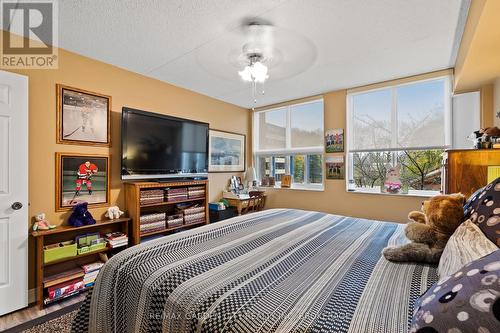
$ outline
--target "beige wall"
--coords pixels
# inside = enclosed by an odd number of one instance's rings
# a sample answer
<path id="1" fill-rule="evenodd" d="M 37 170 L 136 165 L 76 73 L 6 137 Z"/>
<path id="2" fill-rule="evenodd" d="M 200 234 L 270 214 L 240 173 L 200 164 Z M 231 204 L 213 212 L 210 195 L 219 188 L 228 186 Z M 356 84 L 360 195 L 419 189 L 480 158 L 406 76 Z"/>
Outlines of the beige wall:
<path id="1" fill-rule="evenodd" d="M 66 51 L 59 50 L 59 70 L 30 70 L 16 71 L 29 77 L 29 151 L 29 187 L 30 215 L 45 211 L 50 221 L 58 225 L 64 221 L 65 213 L 55 213 L 55 152 L 103 153 L 111 155 L 111 203 L 123 206 L 122 183 L 120 179 L 120 130 L 121 108 L 125 106 L 207 122 L 212 128 L 248 134 L 248 110 L 226 103 L 153 79 Z M 56 82 L 67 85 L 112 96 L 112 118 L 111 122 L 112 138 L 112 148 L 102 148 L 86 146 L 56 144 Z M 210 199 L 217 199 L 231 174 L 210 174 Z M 93 209 L 90 211 L 100 218 L 106 209 Z"/>
<path id="2" fill-rule="evenodd" d="M 500 29 L 499 19 L 500 7 L 500 1 L 496 0 L 474 0 L 471 3 L 463 35 L 457 57 L 455 68 L 455 78 L 454 85 L 456 93 L 471 91 L 481 91 L 481 127 L 500 126 L 500 119 L 495 119 L 496 112 L 500 111 L 500 87 L 497 86 L 500 84 L 500 63 L 498 60 L 500 57 Z"/>
<path id="3" fill-rule="evenodd" d="M 288 189 L 268 189 L 267 208 L 297 208 L 350 216 L 399 222 L 406 222 L 409 211 L 419 209 L 423 198 L 419 197 L 399 196 L 384 195 L 380 194 L 350 193 L 346 192 L 345 180 L 325 180 L 325 191 L 317 191 L 298 190 Z M 346 128 L 346 89 L 329 93 L 323 95 L 325 111 L 325 129 L 334 128 Z M 332 156 L 336 154 L 326 154 Z"/>
<path id="4" fill-rule="evenodd" d="M 481 96 L 480 100 L 481 106 L 480 111 L 481 109 L 481 115 L 480 120 L 481 124 L 481 128 L 484 128 L 493 126 L 493 122 L 494 118 L 493 119 L 494 103 L 494 84 L 487 84 L 479 88 Z"/>
<path id="5" fill-rule="evenodd" d="M 124 207 L 124 197 L 120 175 L 120 122 L 122 105 L 145 110 L 208 122 L 212 128 L 248 134 L 249 124 L 249 111 L 211 98 L 94 60 L 59 49 L 59 70 L 24 70 L 14 71 L 29 76 L 29 217 L 44 211 L 53 224 L 62 224 L 69 213 L 55 213 L 55 152 L 96 153 L 111 155 L 111 203 Z M 112 96 L 112 117 L 111 121 L 112 141 L 111 148 L 56 144 L 56 83 L 63 84 Z M 210 174 L 210 200 L 218 199 L 230 176 L 227 172 L 219 174 Z M 30 286 L 33 286 L 33 247 L 30 243 Z M 104 208 L 90 209 L 95 218 L 103 218 Z"/>
<path id="6" fill-rule="evenodd" d="M 495 82 L 494 85 L 493 102 L 494 100 L 493 114 L 493 118 L 494 118 L 493 122 L 493 126 L 496 126 L 500 128 L 500 77 L 498 77 Z"/>
<path id="7" fill-rule="evenodd" d="M 483 86 L 491 84 L 500 76 L 500 23 L 500 1 L 496 0 L 473 0 L 471 4 L 463 36 L 457 58 L 455 69 L 455 89 L 459 91 L 476 90 Z"/>

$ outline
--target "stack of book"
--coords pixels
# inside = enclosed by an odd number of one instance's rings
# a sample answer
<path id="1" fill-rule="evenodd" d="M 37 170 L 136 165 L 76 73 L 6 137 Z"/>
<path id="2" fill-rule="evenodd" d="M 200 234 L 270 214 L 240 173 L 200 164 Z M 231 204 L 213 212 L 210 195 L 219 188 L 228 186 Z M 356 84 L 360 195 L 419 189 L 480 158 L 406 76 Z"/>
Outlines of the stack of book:
<path id="1" fill-rule="evenodd" d="M 165 197 L 167 202 L 172 202 L 186 200 L 188 199 L 188 189 L 184 187 L 185 188 L 169 188 L 165 190 Z"/>
<path id="2" fill-rule="evenodd" d="M 188 195 L 189 199 L 193 199 L 202 198 L 205 196 L 205 187 L 203 186 L 194 186 L 188 188 Z"/>
<path id="3" fill-rule="evenodd" d="M 121 232 L 114 232 L 106 234 L 106 238 L 105 238 L 108 243 L 110 248 L 115 248 L 125 246 L 129 245 L 128 244 L 128 236 L 125 234 Z"/>
<path id="4" fill-rule="evenodd" d="M 164 193 L 163 189 L 154 189 L 150 190 L 141 190 L 140 193 L 140 205 L 145 205 L 149 204 L 162 203 L 164 200 Z"/>
<path id="5" fill-rule="evenodd" d="M 154 213 L 150 214 L 145 214 L 140 216 L 140 232 L 141 234 L 156 231 L 162 230 L 166 228 L 166 214 L 164 213 Z"/>
<path id="6" fill-rule="evenodd" d="M 48 287 L 48 297 L 44 301 L 45 304 L 47 304 L 54 300 L 64 298 L 75 294 L 81 291 L 84 287 L 84 283 L 82 278 L 79 278 L 61 283 L 50 287 Z"/>
<path id="7" fill-rule="evenodd" d="M 82 268 L 85 274 L 83 277 L 83 283 L 85 287 L 90 287 L 94 285 L 95 281 L 96 278 L 100 270 L 104 264 L 103 262 L 97 261 L 99 262 L 95 262 L 85 265 L 83 265 Z"/>

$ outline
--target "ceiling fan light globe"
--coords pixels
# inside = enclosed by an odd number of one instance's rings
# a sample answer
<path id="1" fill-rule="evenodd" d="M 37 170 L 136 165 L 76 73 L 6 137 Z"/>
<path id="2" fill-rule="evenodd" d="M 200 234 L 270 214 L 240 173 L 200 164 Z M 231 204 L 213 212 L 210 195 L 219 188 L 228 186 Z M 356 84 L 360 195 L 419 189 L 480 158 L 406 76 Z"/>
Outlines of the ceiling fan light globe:
<path id="1" fill-rule="evenodd" d="M 263 83 L 269 76 L 268 73 L 267 75 L 268 70 L 267 66 L 266 66 L 260 62 L 255 62 L 252 66 L 251 71 L 255 82 Z"/>
<path id="2" fill-rule="evenodd" d="M 238 72 L 238 73 L 242 79 L 243 80 L 247 82 L 249 82 L 253 81 L 252 76 L 252 71 L 250 67 L 251 66 L 245 66 L 245 68 L 241 71 Z"/>

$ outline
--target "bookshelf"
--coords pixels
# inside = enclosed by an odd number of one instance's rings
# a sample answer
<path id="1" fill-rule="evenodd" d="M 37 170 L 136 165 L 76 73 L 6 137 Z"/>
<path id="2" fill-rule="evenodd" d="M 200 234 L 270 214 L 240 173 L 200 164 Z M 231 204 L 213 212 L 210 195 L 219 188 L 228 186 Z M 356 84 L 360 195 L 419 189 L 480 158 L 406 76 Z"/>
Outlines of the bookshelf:
<path id="1" fill-rule="evenodd" d="M 89 233 L 98 232 L 103 235 L 110 232 L 120 231 L 128 235 L 130 218 L 119 218 L 121 219 L 97 221 L 96 224 L 79 227 L 65 226 L 59 226 L 55 229 L 44 231 L 34 231 L 30 234 L 35 240 L 36 262 L 36 294 L 37 298 L 36 302 L 41 310 L 45 306 L 81 293 L 90 288 L 83 288 L 60 298 L 54 299 L 44 303 L 47 288 L 65 282 L 82 277 L 83 273 L 78 267 L 98 260 L 100 254 L 104 253 L 112 255 L 126 248 L 127 246 L 116 248 L 106 247 L 74 256 L 61 258 L 45 263 L 44 262 L 44 246 L 70 240 L 74 240 L 76 236 Z"/>
<path id="2" fill-rule="evenodd" d="M 208 180 L 194 180 L 192 181 L 178 181 L 162 183 L 158 182 L 133 182 L 125 183 L 125 192 L 126 210 L 128 215 L 132 219 L 130 233 L 131 245 L 139 244 L 145 237 L 157 235 L 166 235 L 185 228 L 190 228 L 204 225 L 209 223 L 208 215 Z M 166 222 L 164 227 L 158 230 L 144 231 L 141 234 L 141 216 L 152 213 L 166 214 L 164 217 L 174 215 L 176 210 L 176 206 L 180 204 L 188 204 L 190 203 L 203 207 L 204 219 L 191 223 L 187 223 L 184 219 L 182 225 L 170 226 Z M 165 191 L 171 189 L 183 189 L 185 188 L 203 188 L 203 195 L 195 198 L 185 198 L 173 201 L 167 201 L 164 195 L 162 202 L 146 203 L 141 203 L 141 191 L 158 190 Z"/>

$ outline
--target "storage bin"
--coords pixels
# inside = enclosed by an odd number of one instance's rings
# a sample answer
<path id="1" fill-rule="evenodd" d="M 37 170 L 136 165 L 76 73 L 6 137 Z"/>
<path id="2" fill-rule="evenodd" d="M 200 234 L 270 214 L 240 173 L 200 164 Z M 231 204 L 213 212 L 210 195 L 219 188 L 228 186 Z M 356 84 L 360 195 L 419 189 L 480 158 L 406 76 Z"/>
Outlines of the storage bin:
<path id="1" fill-rule="evenodd" d="M 154 231 L 158 231 L 166 228 L 166 221 L 164 220 L 162 221 L 155 222 L 143 224 L 140 225 L 140 232 L 142 233 L 146 233 Z"/>
<path id="2" fill-rule="evenodd" d="M 78 255 L 82 254 L 99 250 L 105 248 L 107 244 L 107 242 L 103 242 L 103 243 L 94 244 L 89 246 L 85 246 L 77 249 L 77 251 Z"/>
<path id="3" fill-rule="evenodd" d="M 45 246 L 44 245 L 43 256 L 44 263 L 48 263 L 57 260 L 70 257 L 73 257 L 77 255 L 77 244 L 73 241 L 67 241 L 59 243 Z"/>
<path id="4" fill-rule="evenodd" d="M 144 214 L 140 216 L 140 224 L 145 224 L 163 221 L 164 222 L 166 218 L 166 215 L 163 211 L 162 213 L 158 213 Z"/>
<path id="5" fill-rule="evenodd" d="M 154 189 L 152 190 L 141 190 L 140 193 L 140 205 L 144 205 L 160 203 L 164 202 L 164 190 L 162 189 Z"/>
<path id="6" fill-rule="evenodd" d="M 201 213 L 205 211 L 205 207 L 191 207 L 193 208 L 188 208 L 183 211 L 185 216 L 188 215 L 196 214 Z"/>
<path id="7" fill-rule="evenodd" d="M 167 217 L 167 227 L 169 228 L 183 225 L 183 220 L 184 222 L 183 215 L 181 214 L 175 214 L 177 215 L 172 215 Z"/>
<path id="8" fill-rule="evenodd" d="M 185 224 L 199 223 L 200 222 L 205 221 L 205 212 L 203 211 L 204 212 L 193 214 L 189 214 L 184 216 L 184 220 Z"/>

